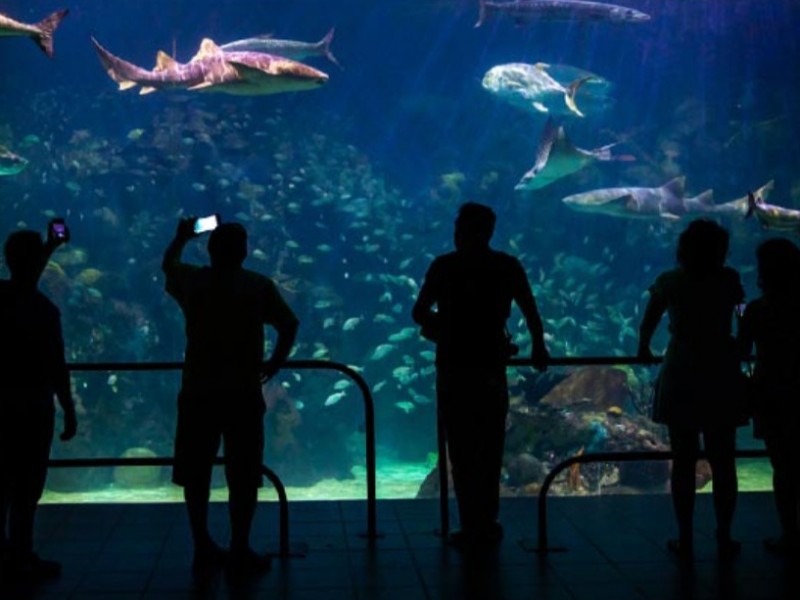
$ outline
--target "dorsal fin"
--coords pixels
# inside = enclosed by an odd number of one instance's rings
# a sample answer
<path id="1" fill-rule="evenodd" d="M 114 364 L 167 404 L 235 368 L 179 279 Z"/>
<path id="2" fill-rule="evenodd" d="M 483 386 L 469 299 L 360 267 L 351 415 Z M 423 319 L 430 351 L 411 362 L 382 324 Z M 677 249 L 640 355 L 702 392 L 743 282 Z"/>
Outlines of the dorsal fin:
<path id="1" fill-rule="evenodd" d="M 542 71 L 546 71 L 549 67 L 550 69 L 550 64 L 542 62 L 538 62 L 533 65 L 536 69 Z"/>
<path id="2" fill-rule="evenodd" d="M 680 176 L 673 179 L 662 186 L 662 189 L 668 191 L 678 198 L 683 198 L 685 191 L 685 176 Z"/>
<path id="3" fill-rule="evenodd" d="M 156 64 L 153 71 L 163 71 L 178 66 L 177 61 L 163 51 L 158 51 L 156 59 Z"/>
<path id="4" fill-rule="evenodd" d="M 192 60 L 193 61 L 201 60 L 208 57 L 223 53 L 223 52 L 215 42 L 209 38 L 204 38 L 201 43 L 199 50 Z"/>

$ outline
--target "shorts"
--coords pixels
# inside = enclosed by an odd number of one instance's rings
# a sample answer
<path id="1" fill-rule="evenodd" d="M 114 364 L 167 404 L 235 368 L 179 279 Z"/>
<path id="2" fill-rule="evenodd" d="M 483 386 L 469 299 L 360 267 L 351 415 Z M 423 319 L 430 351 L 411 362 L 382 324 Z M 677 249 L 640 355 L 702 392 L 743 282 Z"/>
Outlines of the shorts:
<path id="1" fill-rule="evenodd" d="M 262 484 L 262 472 L 264 445 L 264 431 L 263 418 L 265 411 L 265 405 L 260 393 L 252 397 L 188 396 L 182 393 L 178 397 L 178 416 L 174 452 L 175 460 L 172 479 L 173 483 L 185 487 L 199 487 L 207 490 L 210 486 L 213 465 L 222 441 L 224 453 L 226 478 L 229 488 L 259 488 Z"/>

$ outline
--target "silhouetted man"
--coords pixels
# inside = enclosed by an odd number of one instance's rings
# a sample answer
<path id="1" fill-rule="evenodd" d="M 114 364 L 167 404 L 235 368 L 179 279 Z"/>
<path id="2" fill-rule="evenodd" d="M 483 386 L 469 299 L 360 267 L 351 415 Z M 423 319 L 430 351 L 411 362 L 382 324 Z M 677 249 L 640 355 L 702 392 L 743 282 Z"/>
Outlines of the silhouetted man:
<path id="1" fill-rule="evenodd" d="M 4 248 L 6 264 L 11 274 L 10 280 L 0 280 L 0 551 L 2 555 L 2 572 L 10 576 L 31 579 L 45 579 L 58 576 L 61 570 L 60 563 L 41 559 L 33 552 L 33 534 L 35 511 L 44 489 L 55 418 L 54 395 L 64 411 L 64 429 L 60 437 L 64 442 L 75 437 L 77 425 L 68 372 L 66 367 L 59 309 L 36 286 L 52 252 L 69 237 L 67 230 L 63 228 L 64 237 L 56 237 L 50 226 L 46 244 L 38 232 L 27 230 L 14 232 L 8 237 Z"/>
<path id="2" fill-rule="evenodd" d="M 183 487 L 195 548 L 194 567 L 220 564 L 228 558 L 232 567 L 252 572 L 269 569 L 269 558 L 254 553 L 249 544 L 250 529 L 257 502 L 257 491 L 260 486 L 264 444 L 262 379 L 272 377 L 286 360 L 294 342 L 299 322 L 269 278 L 241 267 L 247 253 L 247 233 L 240 224 L 222 224 L 211 233 L 208 243 L 211 267 L 200 267 L 181 263 L 181 253 L 187 241 L 194 237 L 194 219 L 184 219 L 179 222 L 175 238 L 166 251 L 163 262 L 167 292 L 177 300 L 185 316 L 187 341 L 181 391 L 179 397 L 173 481 Z M 231 527 L 230 558 L 212 539 L 206 527 L 212 467 L 220 445 L 220 440 L 224 441 Z M 277 331 L 277 341 L 270 360 L 264 365 L 264 325 L 272 325 Z"/>
<path id="3" fill-rule="evenodd" d="M 532 340 L 532 364 L 539 369 L 545 369 L 549 357 L 544 343 L 542 323 L 525 272 L 516 258 L 490 248 L 496 217 L 491 208 L 475 203 L 466 203 L 460 209 L 455 224 L 455 251 L 436 258 L 430 266 L 413 311 L 413 319 L 421 325 L 423 335 L 436 342 L 437 394 L 439 416 L 444 426 L 460 518 L 461 530 L 453 534 L 450 541 L 456 545 L 481 545 L 499 541 L 502 537 L 502 528 L 497 520 L 499 508 L 499 481 L 501 473 L 505 428 L 509 402 L 505 366 L 511 355 L 511 346 L 505 327 L 513 299 L 523 312 Z"/>

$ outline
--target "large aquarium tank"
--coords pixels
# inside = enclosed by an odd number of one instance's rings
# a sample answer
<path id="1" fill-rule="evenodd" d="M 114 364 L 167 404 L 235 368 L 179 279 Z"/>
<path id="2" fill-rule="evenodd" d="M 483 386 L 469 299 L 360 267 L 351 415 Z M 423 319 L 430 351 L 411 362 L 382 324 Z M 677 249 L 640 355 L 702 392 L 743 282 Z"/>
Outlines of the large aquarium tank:
<path id="1" fill-rule="evenodd" d="M 649 284 L 673 264 L 677 237 L 688 221 L 701 215 L 720 221 L 731 232 L 730 264 L 740 271 L 749 299 L 757 296 L 754 250 L 767 237 L 800 233 L 800 86 L 800 4 L 795 0 L 616 0 L 621 9 L 608 6 L 557 14 L 479 0 L 114 0 L 2 0 L 0 12 L 0 237 L 22 227 L 43 231 L 49 218 L 63 216 L 71 229 L 72 241 L 52 255 L 40 287 L 61 308 L 67 356 L 70 363 L 181 361 L 185 342 L 182 313 L 165 291 L 160 261 L 180 217 L 216 214 L 247 227 L 251 249 L 245 266 L 272 277 L 302 322 L 293 358 L 338 361 L 359 371 L 373 391 L 376 413 L 379 498 L 436 496 L 435 347 L 421 337 L 409 314 L 432 257 L 451 250 L 455 212 L 466 200 L 489 204 L 499 216 L 493 246 L 520 258 L 544 319 L 548 347 L 553 357 L 632 356 Z M 537 493 L 545 473 L 563 459 L 583 452 L 666 449 L 666 433 L 648 419 L 655 367 L 577 365 L 538 373 L 528 368 L 508 369 L 511 397 L 502 493 L 513 496 Z M 293 500 L 365 497 L 364 416 L 362 397 L 352 381 L 332 371 L 287 369 L 265 387 L 266 463 L 282 477 Z M 172 453 L 179 371 L 73 372 L 80 433 L 71 443 L 54 442 L 53 457 L 168 456 Z M 165 468 L 50 470 L 47 501 L 154 501 L 180 498 Z M 557 479 L 554 494 L 658 493 L 666 489 L 669 466 L 658 462 L 575 466 Z M 53 34 L 52 58 L 29 39 L 46 15 L 66 7 L 70 10 Z M 211 58 L 221 64 L 230 61 L 223 83 L 177 76 Z M 770 471 L 765 463 L 740 463 L 743 490 L 769 486 Z M 531 350 L 516 309 L 508 324 L 523 357 Z M 747 206 L 748 190 L 763 202 L 786 209 L 780 222 L 765 221 L 765 205 Z M 189 243 L 184 260 L 206 264 L 205 237 Z M 662 322 L 653 351 L 663 351 L 668 335 Z M 242 48 L 283 58 L 241 57 Z M 704 486 L 711 475 L 701 464 L 697 484 Z M 740 447 L 757 444 L 743 428 Z M 282 65 L 282 72 L 263 69 L 264 61 Z"/>

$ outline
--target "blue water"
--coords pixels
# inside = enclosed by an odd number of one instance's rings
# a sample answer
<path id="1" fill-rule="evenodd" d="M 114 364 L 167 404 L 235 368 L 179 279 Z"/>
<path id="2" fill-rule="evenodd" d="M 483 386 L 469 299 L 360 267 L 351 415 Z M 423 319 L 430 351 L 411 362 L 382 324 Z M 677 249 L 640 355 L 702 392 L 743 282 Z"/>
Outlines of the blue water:
<path id="1" fill-rule="evenodd" d="M 497 17 L 476 30 L 477 0 L 204 1 L 98 0 L 68 2 L 71 12 L 55 35 L 55 59 L 50 61 L 26 39 L 0 39 L 0 143 L 31 160 L 23 174 L 0 178 L 1 237 L 21 224 L 41 229 L 51 213 L 67 217 L 74 241 L 58 254 L 42 288 L 61 305 L 70 361 L 179 360 L 184 342 L 180 312 L 164 292 L 158 263 L 179 214 L 221 213 L 224 219 L 244 221 L 252 240 L 248 267 L 281 277 L 285 294 L 303 322 L 295 358 L 319 356 L 359 366 L 376 391 L 378 440 L 384 460 L 425 462 L 434 445 L 434 394 L 428 343 L 401 331 L 411 326 L 410 309 L 431 257 L 450 249 L 454 212 L 461 201 L 474 200 L 493 205 L 499 217 L 495 246 L 520 256 L 537 295 L 553 355 L 632 355 L 644 291 L 659 271 L 671 266 L 680 222 L 618 219 L 569 211 L 562 197 L 602 186 L 659 186 L 678 174 L 685 176 L 690 195 L 712 188 L 719 204 L 775 179 L 771 203 L 800 206 L 800 145 L 797 140 L 800 8 L 794 0 L 619 1 L 654 17 L 645 24 L 535 23 L 521 27 Z M 329 83 L 316 91 L 252 98 L 165 91 L 141 97 L 133 90 L 120 93 L 101 67 L 88 37 L 93 34 L 111 53 L 150 69 L 160 48 L 183 62 L 193 56 L 204 36 L 221 43 L 264 33 L 314 42 L 335 26 L 332 48 L 343 69 L 319 57 L 307 61 L 330 75 Z M 545 117 L 513 108 L 482 89 L 481 78 L 492 66 L 512 62 L 568 65 L 595 73 L 611 82 L 613 103 L 606 111 L 561 120 L 574 144 L 589 149 L 616 142 L 616 150 L 637 160 L 596 164 L 534 193 L 516 193 L 513 186 L 531 165 Z M 327 477 L 346 478 L 360 460 L 362 414 L 357 393 L 351 388 L 340 402 L 324 407 L 338 377 L 285 373 L 281 391 L 269 391 L 272 404 L 287 411 L 283 424 L 270 424 L 276 444 L 269 457 L 306 485 Z M 83 408 L 81 439 L 57 454 L 116 456 L 132 446 L 170 454 L 176 377 L 119 373 L 115 384 L 104 375 L 74 377 Z M 768 234 L 752 221 L 730 220 L 732 265 L 740 269 L 750 298 L 756 295 L 753 251 Z M 5 0 L 0 11 L 21 21 L 35 22 L 62 3 Z M 205 261 L 202 243 L 186 251 L 189 260 Z M 394 346 L 383 359 L 369 360 L 377 346 Z M 514 312 L 510 326 L 526 346 Z M 84 485 L 107 485 L 101 474 Z M 666 342 L 663 327 L 655 349 Z"/>

